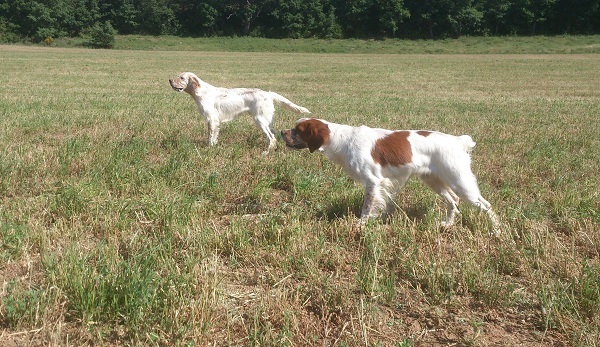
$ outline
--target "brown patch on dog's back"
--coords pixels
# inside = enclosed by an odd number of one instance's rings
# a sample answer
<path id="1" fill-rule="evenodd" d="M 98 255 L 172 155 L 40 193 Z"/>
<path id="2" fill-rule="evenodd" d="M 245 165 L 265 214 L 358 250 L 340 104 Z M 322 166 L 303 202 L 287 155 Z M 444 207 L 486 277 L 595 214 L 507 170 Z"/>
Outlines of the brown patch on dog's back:
<path id="1" fill-rule="evenodd" d="M 431 131 L 419 130 L 421 131 L 417 131 L 417 135 L 418 134 L 422 136 L 425 137 L 429 136 L 432 132 Z"/>
<path id="2" fill-rule="evenodd" d="M 376 141 L 371 152 L 371 156 L 375 162 L 383 166 L 391 165 L 396 166 L 404 165 L 412 161 L 412 151 L 410 142 L 408 141 L 409 131 L 396 131 Z"/>
<path id="3" fill-rule="evenodd" d="M 250 90 L 245 90 L 241 92 L 240 91 L 240 95 L 251 95 L 256 93 L 260 91 L 256 89 L 248 89 Z"/>
<path id="4" fill-rule="evenodd" d="M 329 127 L 324 123 L 316 119 L 309 119 L 300 122 L 296 126 L 296 130 L 301 138 L 307 145 L 310 151 L 313 152 L 318 149 L 329 141 L 330 133 Z"/>

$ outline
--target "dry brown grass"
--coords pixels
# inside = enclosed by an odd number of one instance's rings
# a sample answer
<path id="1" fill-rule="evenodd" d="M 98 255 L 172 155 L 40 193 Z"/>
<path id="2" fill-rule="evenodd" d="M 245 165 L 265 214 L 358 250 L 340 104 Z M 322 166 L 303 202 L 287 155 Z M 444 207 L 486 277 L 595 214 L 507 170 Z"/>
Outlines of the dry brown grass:
<path id="1" fill-rule="evenodd" d="M 358 55 L 111 51 L 2 46 L 0 122 L 0 344 L 7 346 L 34 345 L 85 345 L 374 346 L 444 345 L 599 346 L 600 222 L 598 212 L 598 142 L 597 116 L 600 112 L 600 60 L 594 55 Z M 263 158 L 263 137 L 248 119 L 225 125 L 219 147 L 206 148 L 205 127 L 189 97 L 171 91 L 166 80 L 181 71 L 192 71 L 216 86 L 245 86 L 273 90 L 310 109 L 315 116 L 342 123 L 400 129 L 433 129 L 456 134 L 469 133 L 477 143 L 472 160 L 484 194 L 503 218 L 504 232 L 498 239 L 488 236 L 489 222 L 475 210 L 463 205 L 460 223 L 449 232 L 439 229 L 444 205 L 420 183 L 411 181 L 397 199 L 401 211 L 388 222 L 374 221 L 360 230 L 355 223 L 363 192 L 341 170 L 317 154 L 279 150 Z M 278 110 L 274 127 L 280 129 L 294 125 L 295 115 Z"/>

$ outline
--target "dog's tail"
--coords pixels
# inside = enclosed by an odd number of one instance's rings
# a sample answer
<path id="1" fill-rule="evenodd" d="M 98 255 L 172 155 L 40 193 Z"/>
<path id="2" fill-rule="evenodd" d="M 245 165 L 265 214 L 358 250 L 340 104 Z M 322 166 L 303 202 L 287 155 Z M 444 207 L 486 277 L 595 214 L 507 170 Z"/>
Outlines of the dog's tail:
<path id="1" fill-rule="evenodd" d="M 470 154 L 475 146 L 476 144 L 473 140 L 469 135 L 463 135 L 458 137 L 459 141 L 462 143 L 464 151 Z"/>
<path id="2" fill-rule="evenodd" d="M 271 96 L 273 100 L 274 101 L 282 105 L 289 110 L 294 112 L 303 114 L 307 114 L 311 113 L 307 108 L 297 105 L 281 95 L 274 92 L 270 92 Z"/>

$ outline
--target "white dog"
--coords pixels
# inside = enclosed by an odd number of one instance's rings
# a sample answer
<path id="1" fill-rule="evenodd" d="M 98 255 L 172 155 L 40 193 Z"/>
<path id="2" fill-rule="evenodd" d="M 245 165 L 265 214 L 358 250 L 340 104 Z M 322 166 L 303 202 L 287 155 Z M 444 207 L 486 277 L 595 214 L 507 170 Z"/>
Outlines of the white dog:
<path id="1" fill-rule="evenodd" d="M 244 88 L 235 88 L 231 89 L 212 86 L 198 78 L 194 73 L 185 72 L 176 77 L 169 80 L 171 87 L 178 92 L 186 91 L 195 100 L 200 114 L 205 117 L 208 128 L 209 145 L 215 145 L 218 139 L 220 123 L 232 120 L 245 113 L 250 113 L 258 126 L 267 138 L 268 142 L 266 153 L 276 146 L 276 137 L 270 127 L 275 112 L 274 102 L 280 103 L 288 109 L 294 112 L 304 114 L 311 113 L 308 109 L 297 105 L 277 93 L 258 89 Z"/>
<path id="2" fill-rule="evenodd" d="M 407 130 L 397 131 L 370 128 L 365 126 L 354 127 L 332 123 L 323 120 L 302 118 L 298 122 L 295 128 L 281 131 L 286 146 L 297 149 L 307 148 L 312 152 L 319 150 L 332 161 L 341 166 L 352 178 L 365 186 L 365 195 L 361 213 L 361 220 L 379 216 L 381 212 L 392 213 L 395 207 L 393 200 L 395 193 L 412 176 L 417 176 L 446 201 L 448 210 L 446 220 L 441 224 L 446 227 L 453 225 L 455 216 L 458 212 L 459 197 L 476 206 L 487 213 L 493 225 L 493 233 L 498 233 L 499 220 L 488 201 L 482 197 L 475 177 L 470 168 L 470 152 L 476 144 L 469 135 L 455 136 L 433 131 L 422 131 Z"/>

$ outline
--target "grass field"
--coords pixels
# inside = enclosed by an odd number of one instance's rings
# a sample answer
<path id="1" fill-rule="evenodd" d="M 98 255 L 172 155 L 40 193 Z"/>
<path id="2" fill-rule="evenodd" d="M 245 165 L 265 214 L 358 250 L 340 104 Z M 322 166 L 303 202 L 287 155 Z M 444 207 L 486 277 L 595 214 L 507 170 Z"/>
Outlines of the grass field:
<path id="1" fill-rule="evenodd" d="M 535 54 L 593 54 L 600 53 L 600 35 L 582 36 L 561 36 L 547 37 L 543 36 L 523 37 L 462 37 L 457 39 L 435 40 L 411 40 L 389 39 L 382 40 L 294 39 L 273 39 L 250 37 L 214 37 L 196 38 L 169 36 L 160 36 L 156 37 L 135 35 L 116 36 L 115 49 L 128 50 L 186 51 L 248 52 L 311 53 L 390 54 Z M 86 38 L 62 38 L 54 41 L 53 45 L 59 47 L 75 47 L 85 45 Z"/>
<path id="2" fill-rule="evenodd" d="M 0 346 L 165 346 L 600 346 L 600 217 L 599 176 L 600 57 L 596 55 L 504 55 L 243 53 L 162 51 L 126 51 L 0 46 L 0 234 Z M 279 148 L 264 158 L 265 140 L 248 117 L 223 126 L 219 146 L 207 148 L 205 122 L 198 118 L 191 97 L 171 91 L 167 79 L 182 71 L 192 71 L 215 86 L 249 86 L 273 90 L 310 109 L 316 117 L 342 123 L 400 129 L 431 129 L 456 134 L 470 134 L 477 143 L 472 160 L 483 193 L 503 220 L 503 234 L 492 238 L 486 216 L 463 204 L 459 221 L 450 231 L 439 228 L 445 205 L 420 182 L 410 181 L 396 201 L 401 211 L 388 221 L 355 227 L 364 192 L 339 169 L 318 154 Z M 291 128 L 298 116 L 278 108 L 274 128 Z"/>

